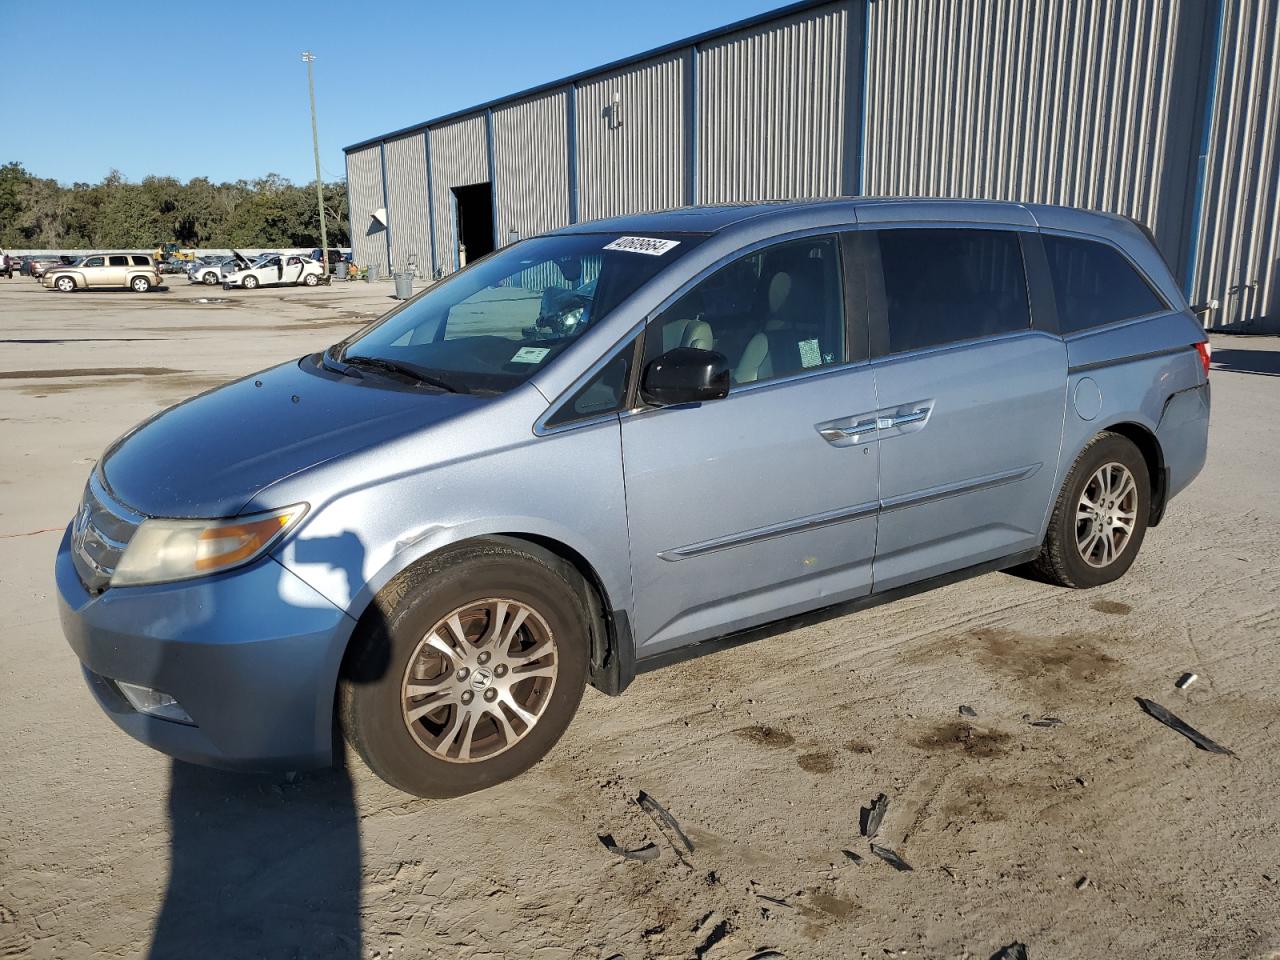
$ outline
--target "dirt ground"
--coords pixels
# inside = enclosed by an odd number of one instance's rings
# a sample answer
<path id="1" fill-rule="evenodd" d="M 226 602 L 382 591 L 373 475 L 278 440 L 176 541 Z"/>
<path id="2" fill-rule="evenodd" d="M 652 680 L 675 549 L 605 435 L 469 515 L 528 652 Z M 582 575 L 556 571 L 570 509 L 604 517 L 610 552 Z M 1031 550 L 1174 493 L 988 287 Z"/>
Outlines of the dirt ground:
<path id="1" fill-rule="evenodd" d="M 1113 587 L 1074 593 L 998 573 L 870 611 L 843 616 L 643 675 L 618 701 L 588 690 L 580 714 L 552 756 L 518 781 L 458 801 L 416 801 L 384 785 L 353 760 L 347 770 L 288 777 L 236 775 L 175 764 L 117 731 L 92 701 L 58 626 L 51 572 L 55 548 L 94 460 L 112 439 L 150 413 L 221 381 L 321 347 L 392 304 L 389 285 L 226 293 L 230 304 L 192 303 L 209 292 L 182 284 L 155 295 L 44 293 L 27 279 L 0 282 L 0 606 L 6 612 L 0 670 L 0 955 L 40 958 L 157 957 L 593 958 L 747 958 L 771 948 L 790 958 L 981 958 L 1022 940 L 1035 958 L 1280 958 L 1280 692 L 1280 344 L 1275 339 L 1216 337 L 1210 463 L 1148 539 L 1131 574 Z M 1134 696 L 1153 698 L 1239 755 L 1211 755 L 1140 712 Z M 878 839 L 915 868 L 901 873 L 871 854 L 858 829 L 859 809 L 882 791 L 890 802 Z M 634 800 L 643 789 L 677 817 L 695 847 L 683 856 Z M 629 848 L 656 843 L 656 861 L 624 861 L 601 846 L 600 833 Z M 1185 670 L 1201 678 L 1183 692 L 1173 685 Z M 1062 725 L 1034 727 L 1023 718 L 1060 717 Z"/>

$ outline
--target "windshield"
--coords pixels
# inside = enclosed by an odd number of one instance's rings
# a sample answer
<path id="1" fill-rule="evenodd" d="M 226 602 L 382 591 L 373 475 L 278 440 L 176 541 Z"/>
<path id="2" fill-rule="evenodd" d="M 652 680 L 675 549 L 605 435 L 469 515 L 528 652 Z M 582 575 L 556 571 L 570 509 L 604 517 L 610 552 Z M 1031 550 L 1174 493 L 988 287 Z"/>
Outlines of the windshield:
<path id="1" fill-rule="evenodd" d="M 442 387 L 467 392 L 502 392 L 520 384 L 549 363 L 649 279 L 697 246 L 703 237 L 688 235 L 637 238 L 608 233 L 541 237 L 514 244 L 432 288 L 355 339 L 330 351 L 330 357 L 353 365 L 369 359 L 390 364 Z"/>

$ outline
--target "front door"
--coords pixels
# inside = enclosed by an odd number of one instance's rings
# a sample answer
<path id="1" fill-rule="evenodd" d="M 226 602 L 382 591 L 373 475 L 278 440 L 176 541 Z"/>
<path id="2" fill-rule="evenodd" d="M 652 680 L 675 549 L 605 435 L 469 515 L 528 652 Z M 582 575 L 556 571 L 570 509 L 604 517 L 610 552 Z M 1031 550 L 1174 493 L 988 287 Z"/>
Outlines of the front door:
<path id="1" fill-rule="evenodd" d="M 875 590 L 880 591 L 1030 549 L 1038 545 L 1052 496 L 1062 434 L 1066 380 L 1066 352 L 1061 338 L 1033 328 L 1019 234 L 1014 231 L 924 228 L 881 230 L 869 235 L 865 247 L 882 268 L 868 273 L 884 283 L 872 301 L 882 305 L 873 312 L 878 398 L 881 513 L 875 562 Z"/>
<path id="2" fill-rule="evenodd" d="M 768 246 L 719 269 L 649 323 L 642 370 L 665 351 L 685 345 L 724 353 L 734 373 L 728 397 L 698 405 L 643 409 L 622 417 L 622 442 L 634 590 L 634 626 L 639 657 L 865 594 L 870 590 L 877 513 L 877 444 L 865 425 L 876 407 L 873 373 L 865 362 L 865 324 L 862 315 L 846 327 L 840 241 L 835 236 L 816 236 Z"/>

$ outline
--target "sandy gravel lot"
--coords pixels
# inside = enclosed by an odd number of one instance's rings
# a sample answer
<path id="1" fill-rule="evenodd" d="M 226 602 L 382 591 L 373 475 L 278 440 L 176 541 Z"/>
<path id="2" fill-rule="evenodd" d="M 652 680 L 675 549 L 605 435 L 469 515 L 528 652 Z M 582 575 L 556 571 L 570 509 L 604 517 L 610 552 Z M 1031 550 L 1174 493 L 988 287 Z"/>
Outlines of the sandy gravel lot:
<path id="1" fill-rule="evenodd" d="M 790 958 L 988 958 L 1006 943 L 1025 941 L 1033 958 L 1280 958 L 1280 481 L 1280 344 L 1274 339 L 1217 337 L 1210 462 L 1197 482 L 1174 503 L 1126 580 L 1093 592 L 1070 592 L 998 573 L 864 613 L 842 616 L 641 676 L 620 701 L 588 691 L 579 716 L 550 758 L 518 781 L 463 800 L 420 802 L 389 789 L 359 765 L 294 778 L 227 774 L 176 764 L 120 734 L 91 701 L 57 623 L 51 572 L 54 550 L 92 464 L 106 444 L 138 420 L 197 391 L 329 343 L 391 304 L 389 285 L 225 293 L 231 304 L 192 303 L 209 292 L 182 284 L 155 295 L 45 293 L 28 280 L 0 281 L 0 608 L 6 613 L 0 664 L 0 956 L 67 959 L 119 957 L 476 958 L 747 958 L 771 948 Z M 1154 698 L 1239 754 L 1236 759 L 1205 753 L 1139 711 L 1134 696 Z M 878 838 L 915 868 L 901 873 L 871 855 L 858 833 L 859 808 L 883 791 L 890 805 Z M 681 822 L 696 848 L 682 857 L 634 800 L 644 789 Z M 632 848 L 653 840 L 662 852 L 654 862 L 622 861 L 601 847 L 601 832 Z M 1061 717 L 1060 726 L 1032 727 L 1022 717 Z M 1173 683 L 1186 670 L 1201 678 L 1182 692 Z"/>

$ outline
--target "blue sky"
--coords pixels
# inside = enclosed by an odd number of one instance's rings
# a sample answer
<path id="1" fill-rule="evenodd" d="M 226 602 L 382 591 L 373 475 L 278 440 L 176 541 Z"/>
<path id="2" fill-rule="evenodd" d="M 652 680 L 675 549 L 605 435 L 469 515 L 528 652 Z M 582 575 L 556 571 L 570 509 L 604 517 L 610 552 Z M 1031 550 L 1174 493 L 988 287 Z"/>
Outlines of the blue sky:
<path id="1" fill-rule="evenodd" d="M 470 0 L 466 2 L 226 2 L 111 4 L 73 0 L 53 4 L 0 0 L 0 52 L 6 104 L 0 115 L 0 162 L 19 161 L 33 173 L 67 182 L 99 180 L 115 167 L 132 180 L 150 174 L 232 180 L 277 172 L 299 183 L 313 179 L 305 68 L 298 55 L 306 48 L 315 52 L 321 155 L 326 180 L 343 176 L 342 146 L 594 66 L 784 5 L 783 0 L 532 0 Z"/>

